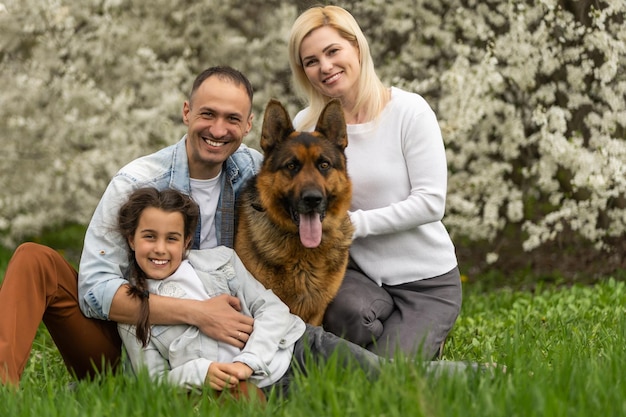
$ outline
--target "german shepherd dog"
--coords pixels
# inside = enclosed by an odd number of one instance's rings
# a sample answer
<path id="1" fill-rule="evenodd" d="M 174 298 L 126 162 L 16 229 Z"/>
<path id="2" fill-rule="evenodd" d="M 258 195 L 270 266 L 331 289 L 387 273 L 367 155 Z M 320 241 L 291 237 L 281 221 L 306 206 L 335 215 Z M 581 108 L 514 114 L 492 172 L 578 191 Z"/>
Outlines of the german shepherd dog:
<path id="1" fill-rule="evenodd" d="M 348 143 L 346 125 L 341 105 L 338 100 L 331 100 L 324 109 L 313 132 L 295 132 L 289 115 L 279 101 L 271 100 L 265 109 L 260 145 L 264 153 L 264 161 L 259 173 L 247 184 L 238 201 L 238 222 L 234 248 L 248 270 L 266 287 L 274 291 L 289 307 L 291 311 L 312 325 L 320 325 L 326 308 L 338 291 L 347 266 L 349 248 L 354 230 L 348 216 L 352 186 L 347 173 L 345 150 Z"/>

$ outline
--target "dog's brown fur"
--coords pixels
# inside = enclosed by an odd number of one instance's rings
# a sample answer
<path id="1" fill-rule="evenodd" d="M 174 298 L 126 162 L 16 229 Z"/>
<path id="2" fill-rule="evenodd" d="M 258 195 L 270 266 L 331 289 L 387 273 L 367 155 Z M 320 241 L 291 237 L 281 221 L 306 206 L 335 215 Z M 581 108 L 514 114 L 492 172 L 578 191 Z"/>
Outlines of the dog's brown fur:
<path id="1" fill-rule="evenodd" d="M 347 145 L 347 131 L 342 108 L 337 99 L 329 102 L 320 116 L 314 132 L 296 132 L 285 108 L 277 100 L 271 100 L 265 110 L 260 145 L 264 152 L 264 161 L 259 173 L 246 187 L 239 199 L 238 212 L 238 226 L 235 241 L 235 250 L 249 271 L 263 284 L 274 291 L 290 308 L 291 312 L 313 325 L 320 325 L 326 308 L 336 294 L 343 279 L 348 260 L 348 252 L 354 230 L 347 213 L 351 199 L 351 183 L 348 176 L 344 151 Z M 321 243 L 318 228 L 317 237 L 310 237 L 304 224 L 318 224 L 321 219 Z M 311 218 L 319 219 L 309 223 Z"/>

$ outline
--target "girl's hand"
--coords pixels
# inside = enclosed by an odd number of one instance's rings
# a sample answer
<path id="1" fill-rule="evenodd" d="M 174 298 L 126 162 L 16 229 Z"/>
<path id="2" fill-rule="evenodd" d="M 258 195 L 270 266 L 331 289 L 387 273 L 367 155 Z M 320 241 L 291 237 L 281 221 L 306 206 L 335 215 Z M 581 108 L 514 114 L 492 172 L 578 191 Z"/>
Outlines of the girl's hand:
<path id="1" fill-rule="evenodd" d="M 218 391 L 222 391 L 228 389 L 232 389 L 236 387 L 240 381 L 246 380 L 252 375 L 253 371 L 250 367 L 240 362 L 229 363 L 212 362 L 206 376 L 205 381 L 211 388 Z"/>

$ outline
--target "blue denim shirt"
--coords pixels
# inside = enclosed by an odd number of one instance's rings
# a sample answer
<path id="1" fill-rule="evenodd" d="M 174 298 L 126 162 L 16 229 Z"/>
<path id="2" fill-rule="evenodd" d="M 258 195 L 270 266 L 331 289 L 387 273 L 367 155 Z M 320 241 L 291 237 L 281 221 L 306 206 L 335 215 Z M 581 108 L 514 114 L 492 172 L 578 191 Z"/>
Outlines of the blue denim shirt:
<path id="1" fill-rule="evenodd" d="M 173 188 L 187 194 L 191 193 L 185 135 L 178 143 L 146 156 L 136 159 L 125 166 L 114 176 L 104 193 L 96 209 L 86 232 L 79 268 L 78 281 L 79 304 L 84 314 L 89 317 L 108 320 L 112 300 L 119 287 L 128 282 L 125 277 L 128 267 L 128 252 L 126 243 L 117 231 L 117 217 L 119 209 L 130 193 L 139 188 L 150 186 L 160 189 Z M 262 155 L 255 150 L 243 145 L 224 163 L 220 196 L 215 221 L 218 244 L 233 247 L 235 227 L 235 200 L 246 181 L 257 173 L 261 165 Z M 193 246 L 198 247 L 198 231 Z"/>

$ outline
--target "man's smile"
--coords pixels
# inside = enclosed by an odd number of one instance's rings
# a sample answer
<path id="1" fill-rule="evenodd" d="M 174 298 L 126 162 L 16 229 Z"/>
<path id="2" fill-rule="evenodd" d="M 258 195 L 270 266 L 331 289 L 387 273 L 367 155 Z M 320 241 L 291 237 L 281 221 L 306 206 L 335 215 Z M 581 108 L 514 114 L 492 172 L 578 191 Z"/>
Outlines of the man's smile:
<path id="1" fill-rule="evenodd" d="M 225 145 L 227 143 L 223 142 L 217 142 L 212 140 L 208 138 L 204 138 L 203 136 L 203 141 L 209 145 L 215 147 L 220 147 Z"/>

